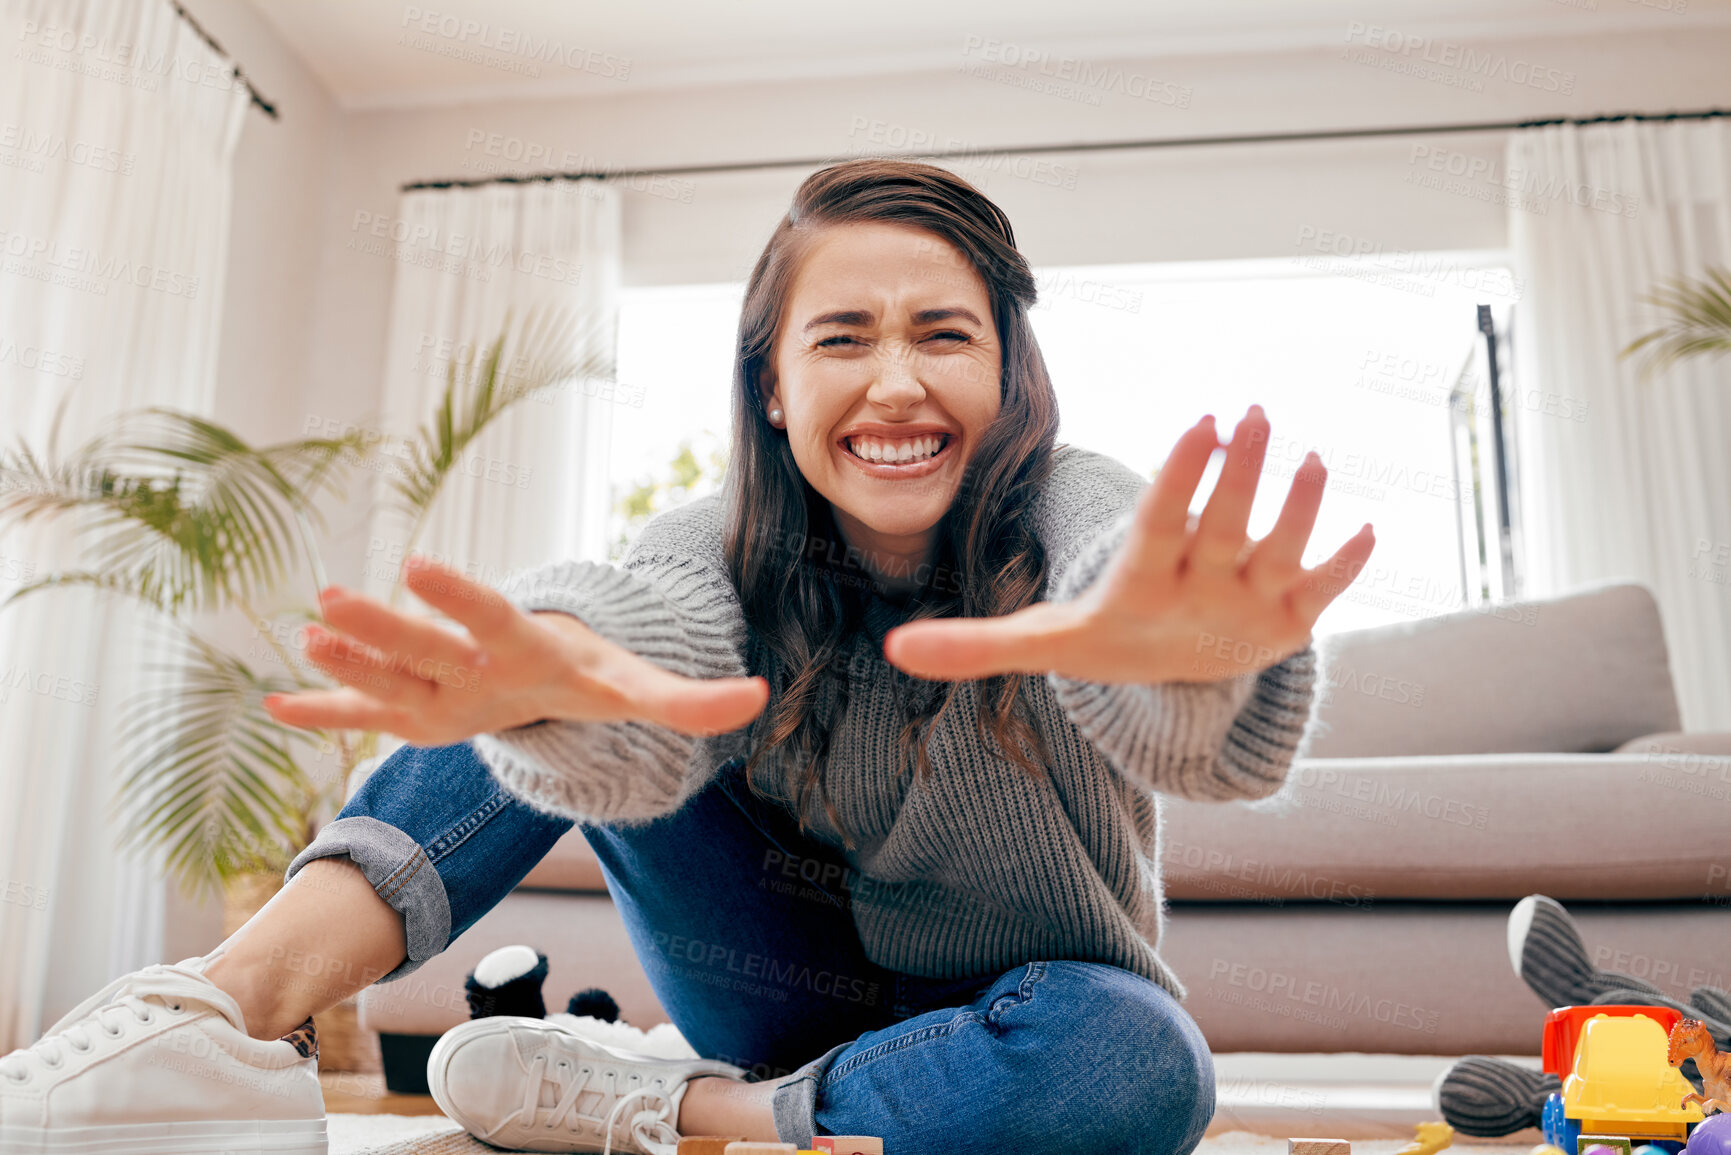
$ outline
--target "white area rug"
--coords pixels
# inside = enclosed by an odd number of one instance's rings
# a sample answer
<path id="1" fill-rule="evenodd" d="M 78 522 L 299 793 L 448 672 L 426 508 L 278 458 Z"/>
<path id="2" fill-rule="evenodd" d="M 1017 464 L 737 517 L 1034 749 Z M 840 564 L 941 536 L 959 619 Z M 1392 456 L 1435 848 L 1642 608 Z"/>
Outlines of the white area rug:
<path id="1" fill-rule="evenodd" d="M 329 1115 L 330 1155 L 488 1155 L 497 1151 L 473 1139 L 448 1120 L 437 1116 L 355 1115 Z M 1234 1131 L 1205 1138 L 1196 1155 L 1286 1155 L 1286 1139 Z M 1467 1144 L 1459 1142 L 1447 1150 L 1464 1155 L 1502 1155 L 1529 1150 L 1530 1144 Z M 1406 1145 L 1405 1140 L 1369 1140 L 1353 1142 L 1353 1155 L 1392 1155 Z"/>

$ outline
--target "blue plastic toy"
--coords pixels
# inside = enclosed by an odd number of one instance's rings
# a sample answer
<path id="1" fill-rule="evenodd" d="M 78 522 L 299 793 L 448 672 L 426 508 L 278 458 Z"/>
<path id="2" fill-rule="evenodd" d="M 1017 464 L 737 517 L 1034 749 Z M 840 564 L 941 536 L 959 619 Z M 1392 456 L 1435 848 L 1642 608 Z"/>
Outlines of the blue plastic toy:
<path id="1" fill-rule="evenodd" d="M 1580 1120 L 1565 1117 L 1561 1092 L 1553 1092 L 1548 1096 L 1542 1112 L 1541 1125 L 1545 1142 L 1566 1152 L 1576 1152 L 1578 1147 L 1577 1141 L 1581 1132 Z"/>

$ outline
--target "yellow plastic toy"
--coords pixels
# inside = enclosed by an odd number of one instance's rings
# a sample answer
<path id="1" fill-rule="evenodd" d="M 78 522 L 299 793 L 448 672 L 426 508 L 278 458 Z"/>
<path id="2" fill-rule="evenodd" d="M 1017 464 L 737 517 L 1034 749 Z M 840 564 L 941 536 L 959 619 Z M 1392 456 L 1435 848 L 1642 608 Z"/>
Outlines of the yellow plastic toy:
<path id="1" fill-rule="evenodd" d="M 1454 1129 L 1447 1122 L 1436 1121 L 1419 1123 L 1415 1126 L 1416 1140 L 1394 1154 L 1396 1155 L 1433 1155 L 1453 1144 Z"/>
<path id="2" fill-rule="evenodd" d="M 1698 1106 L 1678 1107 L 1684 1095 L 1694 1090 L 1677 1070 L 1669 1065 L 1666 1032 L 1657 1022 L 1644 1016 L 1595 1015 L 1583 1025 L 1572 1072 L 1563 1085 L 1564 1116 L 1580 1120 L 1582 1133 L 1606 1133 L 1633 1138 L 1686 1140 L 1689 1125 L 1703 1120 Z"/>

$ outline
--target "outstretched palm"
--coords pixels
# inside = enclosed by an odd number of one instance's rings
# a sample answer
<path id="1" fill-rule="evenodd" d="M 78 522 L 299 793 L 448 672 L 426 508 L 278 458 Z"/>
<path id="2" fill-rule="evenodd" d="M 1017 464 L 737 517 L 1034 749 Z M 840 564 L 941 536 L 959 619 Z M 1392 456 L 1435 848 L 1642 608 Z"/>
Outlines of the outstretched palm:
<path id="1" fill-rule="evenodd" d="M 327 625 L 308 627 L 307 657 L 344 687 L 273 695 L 264 701 L 272 716 L 289 725 L 335 729 L 372 729 L 393 733 L 416 745 L 441 745 L 546 719 L 653 722 L 690 735 L 711 735 L 739 728 L 762 711 L 769 691 L 764 678 L 690 678 L 675 674 L 600 636 L 577 618 L 558 613 L 524 613 L 491 588 L 417 556 L 406 563 L 404 585 L 463 628 L 454 631 L 358 594 L 332 587 L 322 598 Z"/>
<path id="2" fill-rule="evenodd" d="M 1187 510 L 1219 441 L 1211 416 L 1182 435 L 1153 484 L 1139 497 L 1126 541 L 1100 578 L 1071 602 L 1040 602 L 1000 618 L 927 620 L 896 627 L 885 638 L 886 659 L 907 672 L 929 679 L 966 680 L 1006 673 L 1050 673 L 1101 683 L 1210 682 L 1259 671 L 1304 648 L 1317 617 L 1358 575 L 1375 546 L 1368 523 L 1318 568 L 1300 565 L 1321 501 L 1327 471 L 1315 454 L 1306 455 L 1272 531 L 1259 541 L 1247 538 L 1247 525 L 1266 450 L 1269 425 L 1259 406 L 1254 406 L 1235 430 L 1218 483 L 1199 518 Z"/>

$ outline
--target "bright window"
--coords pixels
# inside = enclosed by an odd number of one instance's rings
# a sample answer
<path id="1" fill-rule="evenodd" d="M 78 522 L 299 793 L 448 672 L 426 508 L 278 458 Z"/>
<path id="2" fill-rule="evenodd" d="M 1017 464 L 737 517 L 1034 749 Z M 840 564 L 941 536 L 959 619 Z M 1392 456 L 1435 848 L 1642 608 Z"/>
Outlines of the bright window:
<path id="1" fill-rule="evenodd" d="M 1271 529 L 1294 470 L 1309 448 L 1320 453 L 1331 477 L 1306 564 L 1316 564 L 1367 521 L 1375 525 L 1378 544 L 1369 569 L 1322 617 L 1319 633 L 1432 616 L 1462 607 L 1457 515 L 1472 518 L 1471 491 L 1456 482 L 1451 462 L 1449 395 L 1476 344 L 1475 304 L 1509 302 L 1508 272 L 1485 258 L 1448 257 L 1419 277 L 1336 263 L 1321 271 L 1282 261 L 1038 269 L 1042 299 L 1032 318 L 1052 375 L 1062 414 L 1060 439 L 1108 454 L 1149 477 L 1179 434 L 1205 412 L 1213 412 L 1226 433 L 1252 402 L 1263 404 L 1274 429 L 1250 528 L 1256 537 Z M 649 480 L 665 477 L 683 441 L 702 465 L 727 447 L 733 344 L 743 286 L 732 284 L 626 289 L 621 313 L 620 376 L 645 394 L 644 406 L 616 410 L 612 475 L 616 501 Z M 618 542 L 631 530 L 617 510 L 609 538 Z M 654 501 L 663 506 L 687 494 L 663 488 Z M 714 484 L 707 473 L 688 492 L 705 492 Z M 1199 510 L 1212 483 L 1212 472 L 1193 508 Z"/>

